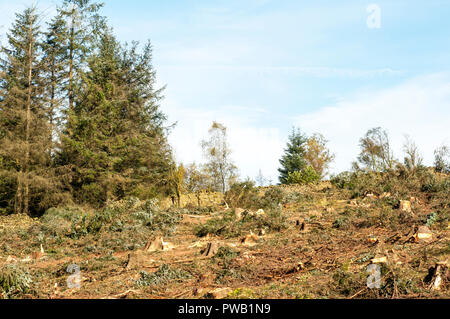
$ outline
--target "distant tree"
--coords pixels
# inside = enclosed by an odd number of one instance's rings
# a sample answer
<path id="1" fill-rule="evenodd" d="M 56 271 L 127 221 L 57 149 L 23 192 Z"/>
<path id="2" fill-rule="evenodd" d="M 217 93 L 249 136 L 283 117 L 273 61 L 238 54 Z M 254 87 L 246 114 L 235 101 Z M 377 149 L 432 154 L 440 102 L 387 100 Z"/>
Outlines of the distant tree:
<path id="1" fill-rule="evenodd" d="M 195 193 L 203 191 L 208 190 L 209 184 L 209 176 L 199 167 L 194 163 L 193 163 L 186 166 L 185 171 L 185 179 L 186 191 L 190 193 Z"/>
<path id="2" fill-rule="evenodd" d="M 369 130 L 366 134 L 360 141 L 361 152 L 357 160 L 367 169 L 373 171 L 381 171 L 394 168 L 395 160 L 391 150 L 388 135 L 386 131 L 379 127 Z"/>
<path id="3" fill-rule="evenodd" d="M 281 184 L 287 184 L 288 180 L 289 174 L 298 171 L 302 171 L 306 168 L 308 164 L 305 157 L 307 149 L 307 144 L 308 138 L 298 129 L 294 128 L 289 138 L 284 154 L 280 160 L 281 168 L 278 169 L 279 173 L 280 173 L 279 178 Z"/>
<path id="4" fill-rule="evenodd" d="M 405 141 L 403 145 L 403 149 L 406 155 L 404 159 L 404 163 L 407 169 L 411 171 L 415 171 L 418 167 L 422 165 L 423 161 L 423 159 L 420 154 L 417 146 L 413 140 L 407 135 L 405 137 Z"/>
<path id="5" fill-rule="evenodd" d="M 450 149 L 447 145 L 443 145 L 436 149 L 434 153 L 435 157 L 434 166 L 435 164 L 435 170 L 438 172 L 445 172 L 450 171 Z"/>
<path id="6" fill-rule="evenodd" d="M 257 176 L 256 176 L 255 180 L 258 186 L 262 187 L 263 186 L 266 184 L 266 178 L 263 176 L 262 171 L 261 169 L 260 169 Z"/>
<path id="7" fill-rule="evenodd" d="M 298 171 L 290 172 L 287 180 L 287 184 L 309 184 L 320 181 L 321 177 L 320 176 L 311 165 L 309 165 L 302 171 Z"/>
<path id="8" fill-rule="evenodd" d="M 306 162 L 317 172 L 321 179 L 325 177 L 328 173 L 329 166 L 335 157 L 330 151 L 327 147 L 328 142 L 323 135 L 319 134 L 315 134 L 311 137 L 307 139 L 307 147 L 305 155 Z"/>
<path id="9" fill-rule="evenodd" d="M 211 187 L 216 191 L 226 192 L 230 184 L 233 183 L 237 175 L 237 169 L 231 159 L 231 152 L 227 140 L 227 130 L 225 126 L 217 122 L 213 122 L 212 126 L 209 131 L 209 139 L 201 142 L 204 155 L 207 160 L 205 167 L 206 170 L 212 179 Z"/>
<path id="10" fill-rule="evenodd" d="M 175 164 L 171 167 L 169 179 L 170 177 L 170 183 L 177 198 L 177 203 L 178 207 L 181 207 L 181 196 L 185 189 L 185 176 L 186 172 L 184 168 L 183 164 L 178 165 L 178 166 Z"/>
<path id="11" fill-rule="evenodd" d="M 186 187 L 186 192 L 192 193 L 196 195 L 199 207 L 201 206 L 200 197 L 201 192 L 208 190 L 210 183 L 210 178 L 206 172 L 201 169 L 194 163 L 186 166 L 185 173 L 185 179 L 184 183 Z"/>

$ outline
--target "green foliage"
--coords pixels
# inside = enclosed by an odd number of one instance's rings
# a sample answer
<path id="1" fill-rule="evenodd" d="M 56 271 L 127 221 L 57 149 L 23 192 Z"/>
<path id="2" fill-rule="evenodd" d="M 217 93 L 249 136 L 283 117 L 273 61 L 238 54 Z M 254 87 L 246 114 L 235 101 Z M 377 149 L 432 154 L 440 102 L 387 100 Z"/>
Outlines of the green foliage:
<path id="1" fill-rule="evenodd" d="M 86 243 L 93 239 L 97 248 L 91 247 L 92 249 L 133 250 L 143 247 L 151 236 L 157 232 L 166 236 L 173 234 L 182 218 L 180 212 L 175 210 L 165 211 L 159 209 L 156 200 L 140 201 L 136 197 L 118 202 L 111 202 L 104 208 L 93 213 L 87 213 L 78 208 L 56 208 L 48 210 L 40 220 L 39 224 L 30 228 L 29 232 L 33 237 L 49 240 L 56 240 L 60 242 L 72 239 L 83 239 Z"/>
<path id="2" fill-rule="evenodd" d="M 41 217 L 40 221 L 42 225 L 42 230 L 45 234 L 56 237 L 61 236 L 71 236 L 76 234 L 76 226 L 80 224 L 86 224 L 86 215 L 81 209 L 74 207 L 67 207 L 65 208 L 52 208 L 46 211 L 46 213 Z"/>
<path id="3" fill-rule="evenodd" d="M 190 274 L 182 270 L 172 269 L 169 265 L 163 264 L 159 268 L 155 273 L 149 273 L 145 271 L 140 271 L 140 279 L 135 281 L 136 286 L 140 288 L 143 287 L 166 284 L 172 281 L 176 281 L 181 282 L 185 279 L 191 278 Z"/>
<path id="4" fill-rule="evenodd" d="M 282 213 L 281 209 L 275 209 L 268 211 L 264 216 L 258 216 L 250 214 L 245 215 L 241 220 L 238 220 L 234 212 L 225 213 L 222 217 L 218 217 L 208 220 L 207 224 L 196 226 L 194 229 L 196 236 L 200 237 L 204 237 L 210 234 L 229 238 L 238 237 L 251 231 L 256 232 L 259 230 L 264 229 L 274 232 L 278 232 L 286 228 L 287 229 L 286 218 Z"/>
<path id="5" fill-rule="evenodd" d="M 435 224 L 438 219 L 438 214 L 435 212 L 432 213 L 427 216 L 426 222 L 426 226 L 428 227 L 431 227 Z"/>
<path id="6" fill-rule="evenodd" d="M 395 163 L 390 145 L 388 134 L 380 127 L 370 129 L 362 139 L 361 137 L 360 144 L 361 152 L 357 160 L 364 166 L 364 168 L 370 171 L 381 171 L 393 168 Z"/>
<path id="7" fill-rule="evenodd" d="M 238 257 L 240 253 L 232 248 L 227 246 L 222 246 L 218 249 L 217 253 L 213 256 L 212 261 L 222 263 L 228 265 L 234 258 Z"/>
<path id="8" fill-rule="evenodd" d="M 333 222 L 333 223 L 332 227 L 338 229 L 344 229 L 347 225 L 348 227 L 348 218 L 346 217 L 341 217 L 337 219 Z"/>
<path id="9" fill-rule="evenodd" d="M 51 107 L 47 103 L 46 80 L 45 75 L 48 70 L 43 60 L 42 47 L 42 34 L 39 23 L 40 17 L 35 7 L 28 7 L 23 12 L 16 15 L 16 19 L 7 35 L 7 44 L 0 49 L 1 58 L 0 67 L 0 176 L 6 183 L 0 183 L 0 210 L 9 213 L 19 213 L 33 215 L 40 215 L 48 208 L 61 203 L 66 199 L 63 181 L 64 173 L 52 166 L 52 127 L 48 120 Z"/>
<path id="10" fill-rule="evenodd" d="M 273 188 L 269 188 L 264 194 L 261 199 L 258 200 L 259 207 L 262 208 L 271 210 L 275 210 L 279 208 L 279 205 L 284 203 L 287 195 L 286 194 L 283 190 L 277 187 Z"/>
<path id="11" fill-rule="evenodd" d="M 41 32 L 39 23 L 41 19 L 36 8 L 32 6 L 16 16 L 16 20 L 7 36 L 7 45 L 1 49 L 0 78 L 0 202 L 0 213 L 22 213 L 40 217 L 49 208 L 72 203 L 72 197 L 79 204 L 86 203 L 98 208 L 103 207 L 110 200 L 117 200 L 133 195 L 146 199 L 166 192 L 169 169 L 172 164 L 172 153 L 167 141 L 166 117 L 160 110 L 159 103 L 162 98 L 162 90 L 156 87 L 156 78 L 152 63 L 152 49 L 149 43 L 139 52 L 137 42 L 128 47 L 119 43 L 99 12 L 102 5 L 88 0 L 63 1 L 45 32 Z"/>
<path id="12" fill-rule="evenodd" d="M 12 298 L 19 298 L 25 294 L 33 293 L 33 279 L 30 274 L 28 270 L 12 264 L 9 265 L 5 265 L 0 268 L 0 292 L 2 297 L 7 299 Z"/>
<path id="13" fill-rule="evenodd" d="M 252 208 L 259 199 L 258 195 L 258 191 L 253 182 L 251 181 L 244 181 L 246 182 L 235 183 L 229 188 L 231 189 L 227 191 L 225 195 L 225 200 L 231 207 L 236 208 L 240 207 L 243 208 Z"/>
<path id="14" fill-rule="evenodd" d="M 307 138 L 298 128 L 297 130 L 293 129 L 288 141 L 287 146 L 285 153 L 280 160 L 281 168 L 278 170 L 280 174 L 279 179 L 282 184 L 288 184 L 289 173 L 297 171 L 302 171 L 308 165 L 305 159 Z"/>
<path id="15" fill-rule="evenodd" d="M 309 184 L 314 183 L 320 181 L 321 177 L 314 169 L 311 165 L 307 165 L 303 171 L 298 171 L 290 172 L 287 179 L 287 184 Z"/>
<path id="16" fill-rule="evenodd" d="M 353 182 L 354 174 L 351 172 L 346 171 L 331 177 L 330 182 L 336 187 L 340 189 L 344 189 L 346 188 L 348 189 L 353 187 L 352 182 Z"/>
<path id="17" fill-rule="evenodd" d="M 130 49 L 122 47 L 107 27 L 99 34 L 98 51 L 87 59 L 88 69 L 82 75 L 83 83 L 73 109 L 69 111 L 66 129 L 62 137 L 62 145 L 59 157 L 61 164 L 75 167 L 71 184 L 75 198 L 78 202 L 85 202 L 100 208 L 109 200 L 118 200 L 135 193 L 136 186 L 150 188 L 157 186 L 161 190 L 168 186 L 169 175 L 172 164 L 171 152 L 166 139 L 164 126 L 165 116 L 159 109 L 158 101 L 162 98 L 161 91 L 155 88 L 156 79 L 151 62 L 152 53 L 150 44 L 146 45 L 142 53 L 138 53 L 136 42 Z"/>

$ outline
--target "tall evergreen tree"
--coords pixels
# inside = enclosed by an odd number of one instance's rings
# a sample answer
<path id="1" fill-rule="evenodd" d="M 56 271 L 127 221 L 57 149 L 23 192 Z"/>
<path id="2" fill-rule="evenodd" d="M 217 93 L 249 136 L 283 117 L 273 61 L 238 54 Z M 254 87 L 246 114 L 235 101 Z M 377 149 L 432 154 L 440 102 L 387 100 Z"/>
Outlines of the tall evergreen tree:
<path id="1" fill-rule="evenodd" d="M 82 74 L 82 84 L 73 109 L 69 113 L 66 130 L 62 137 L 62 146 L 61 159 L 63 164 L 71 164 L 74 168 L 73 190 L 77 200 L 86 201 L 99 206 L 112 199 L 117 199 L 130 194 L 145 196 L 141 190 L 158 188 L 168 177 L 171 161 L 171 154 L 165 137 L 163 125 L 165 117 L 159 110 L 158 102 L 161 97 L 161 91 L 155 89 L 155 75 L 151 63 L 151 46 L 147 45 L 142 55 L 137 53 L 137 43 L 129 50 L 122 48 L 109 29 L 105 28 L 98 42 L 99 46 L 88 59 L 88 70 Z"/>
<path id="2" fill-rule="evenodd" d="M 66 61 L 68 65 L 67 86 L 68 107 L 71 111 L 74 107 L 76 95 L 76 91 L 79 86 L 80 75 L 79 72 L 83 67 L 89 52 L 92 39 L 98 29 L 98 24 L 102 24 L 103 20 L 98 14 L 99 10 L 104 4 L 94 3 L 89 0 L 64 0 L 62 7 L 57 10 L 59 14 L 67 23 L 68 30 L 67 37 L 67 50 Z"/>
<path id="3" fill-rule="evenodd" d="M 48 108 L 48 119 L 51 129 L 49 138 L 51 146 L 49 156 L 51 156 L 54 149 L 53 145 L 53 141 L 57 135 L 58 126 L 63 111 L 64 91 L 67 84 L 66 78 L 68 73 L 66 64 L 68 29 L 62 15 L 58 14 L 48 25 L 48 29 L 45 33 L 45 37 L 42 46 L 44 56 L 43 60 L 45 67 L 45 97 Z"/>
<path id="4" fill-rule="evenodd" d="M 288 141 L 287 146 L 285 153 L 280 160 L 281 168 L 278 169 L 279 173 L 280 173 L 279 178 L 281 184 L 287 184 L 289 175 L 291 173 L 297 172 L 297 171 L 301 172 L 307 167 L 307 163 L 305 157 L 307 149 L 307 144 L 308 138 L 298 129 L 293 129 Z"/>
<path id="5" fill-rule="evenodd" d="M 45 210 L 46 206 L 54 204 L 58 193 L 55 189 L 60 185 L 51 173 L 51 163 L 48 156 L 50 128 L 48 121 L 48 111 L 43 97 L 45 84 L 43 77 L 44 67 L 42 62 L 41 39 L 41 33 L 38 21 L 39 17 L 35 7 L 29 7 L 22 13 L 16 15 L 16 19 L 8 35 L 8 45 L 2 48 L 1 72 L 0 133 L 0 154 L 2 165 L 1 169 L 2 180 L 6 180 L 9 187 L 8 197 L 0 199 L 1 204 L 6 211 L 27 214 L 36 214 Z"/>

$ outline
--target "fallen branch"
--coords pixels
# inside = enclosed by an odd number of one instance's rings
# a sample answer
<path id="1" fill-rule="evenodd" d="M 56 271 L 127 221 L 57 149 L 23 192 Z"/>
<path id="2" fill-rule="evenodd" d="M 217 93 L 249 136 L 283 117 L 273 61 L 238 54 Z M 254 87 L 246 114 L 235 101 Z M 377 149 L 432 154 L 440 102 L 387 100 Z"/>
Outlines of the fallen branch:
<path id="1" fill-rule="evenodd" d="M 120 299 L 126 297 L 128 294 L 133 293 L 137 293 L 137 291 L 130 289 L 122 293 L 116 295 L 100 298 L 103 299 Z"/>

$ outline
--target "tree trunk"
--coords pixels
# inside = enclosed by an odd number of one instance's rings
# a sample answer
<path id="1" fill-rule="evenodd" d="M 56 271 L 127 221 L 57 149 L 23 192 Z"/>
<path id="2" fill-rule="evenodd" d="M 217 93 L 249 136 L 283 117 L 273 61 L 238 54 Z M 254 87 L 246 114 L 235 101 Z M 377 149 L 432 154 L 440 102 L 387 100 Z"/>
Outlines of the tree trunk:
<path id="1" fill-rule="evenodd" d="M 70 32 L 70 36 L 69 63 L 69 80 L 68 89 L 69 107 L 69 111 L 73 110 L 74 99 L 73 94 L 73 79 L 74 59 L 74 40 L 75 42 L 74 35 L 75 31 L 74 28 L 73 23 L 74 25 L 74 20 L 72 17 L 72 24 Z"/>
<path id="2" fill-rule="evenodd" d="M 32 93 L 32 89 L 33 53 L 32 54 L 34 40 L 33 37 L 33 22 L 30 20 L 29 33 L 28 58 L 28 66 L 27 64 L 28 72 L 27 102 L 26 123 L 26 149 L 24 169 L 25 173 L 25 179 L 23 202 L 23 213 L 28 215 L 29 211 L 29 182 L 28 178 L 30 155 L 30 130 L 32 99 L 31 100 Z"/>

